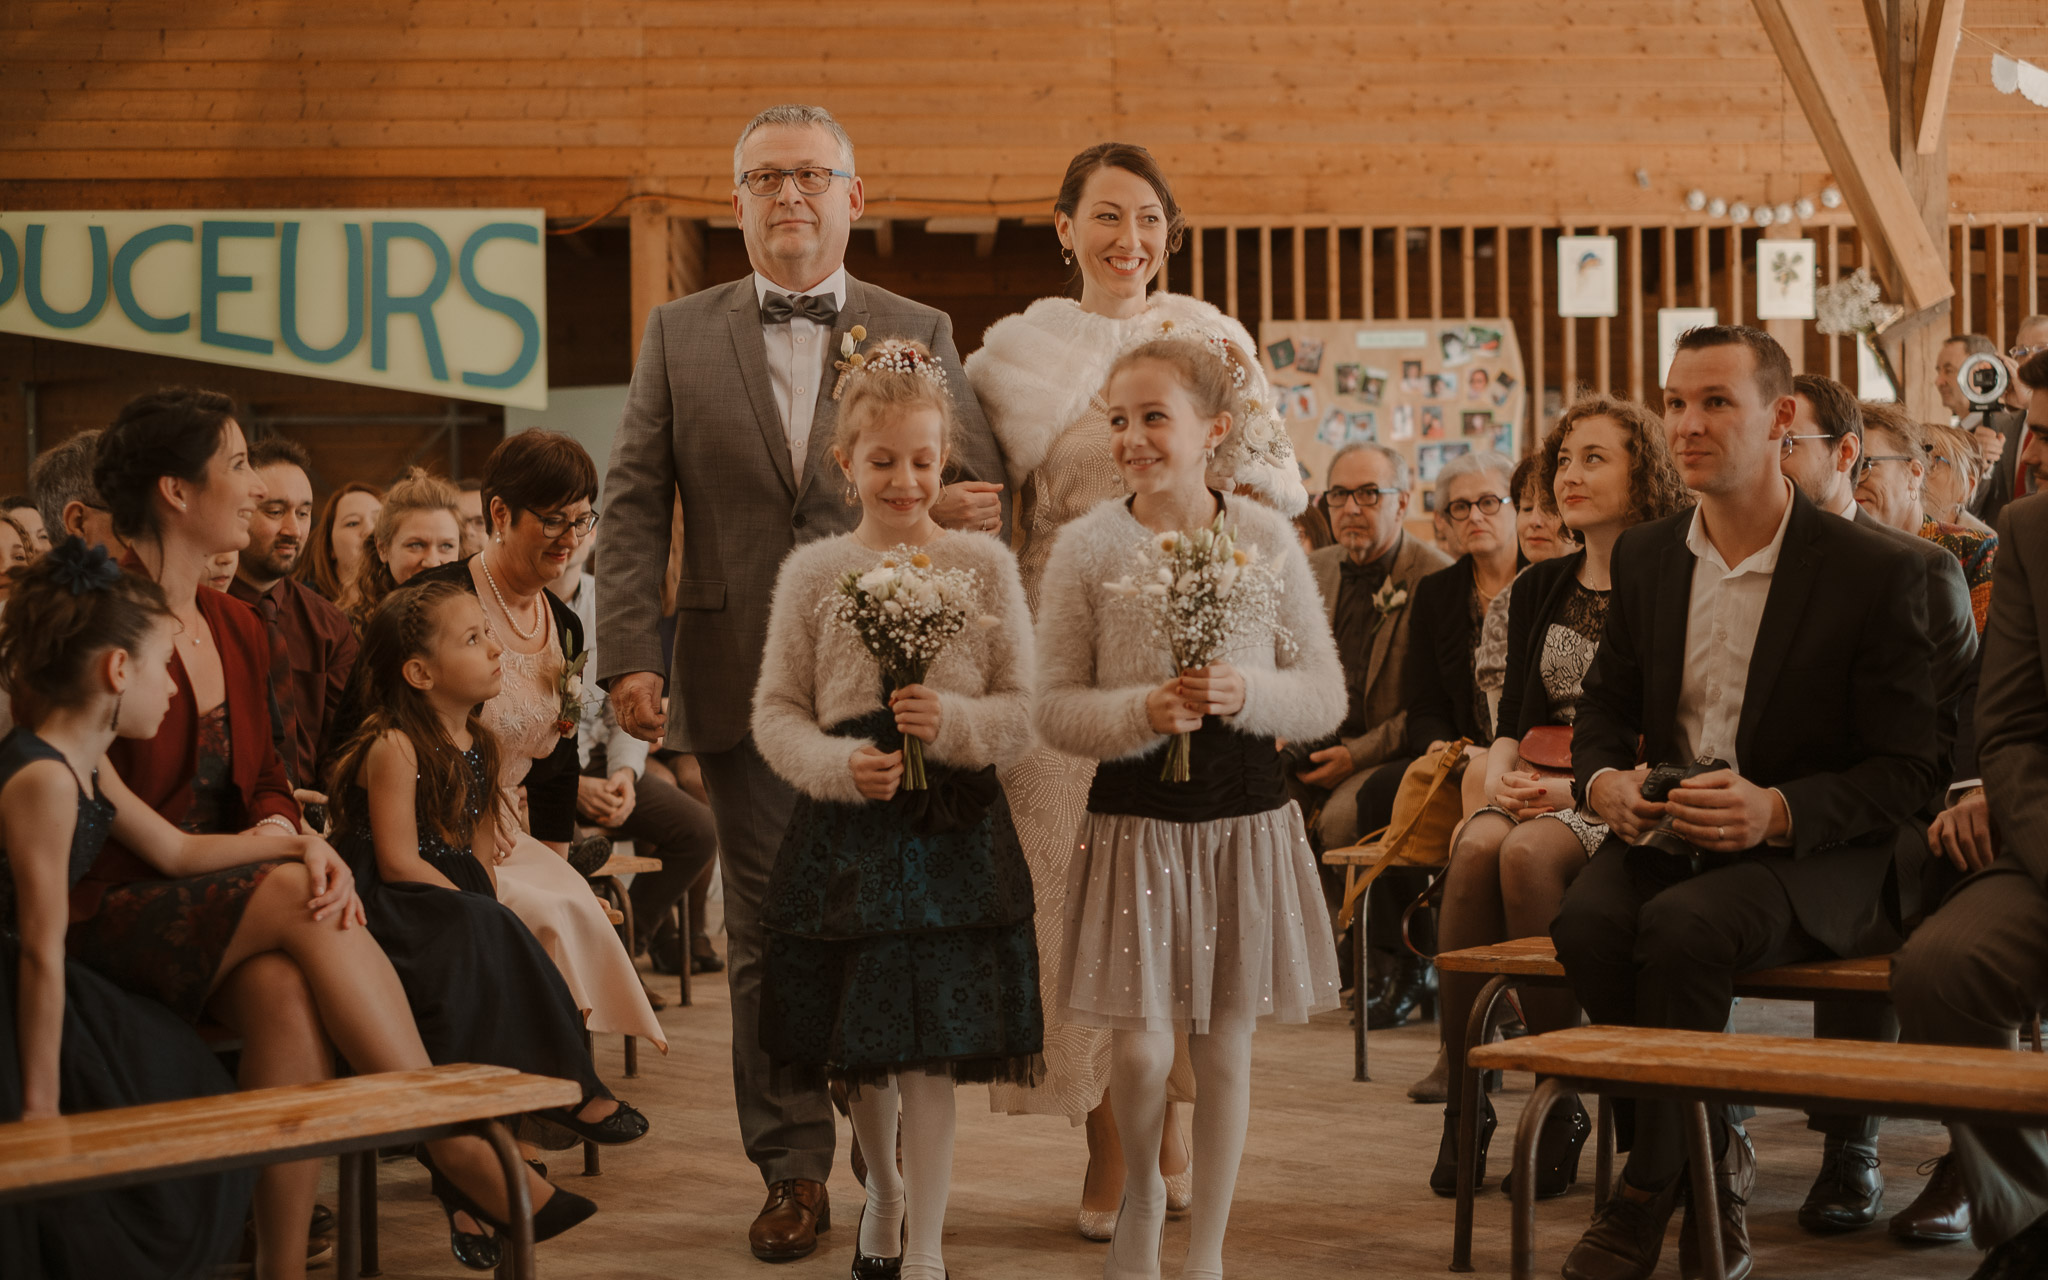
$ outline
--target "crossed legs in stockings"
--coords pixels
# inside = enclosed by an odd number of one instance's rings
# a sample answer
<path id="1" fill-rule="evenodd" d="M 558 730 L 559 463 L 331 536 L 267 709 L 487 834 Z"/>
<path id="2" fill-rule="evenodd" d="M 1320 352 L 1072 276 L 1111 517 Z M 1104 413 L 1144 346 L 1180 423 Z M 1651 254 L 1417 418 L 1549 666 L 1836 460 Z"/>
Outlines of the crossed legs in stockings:
<path id="1" fill-rule="evenodd" d="M 347 927 L 339 915 L 317 922 L 305 905 L 315 896 L 305 866 L 289 861 L 270 871 L 250 898 L 222 960 L 207 1011 L 243 1037 L 242 1083 L 246 1088 L 308 1083 L 333 1074 L 326 1047 L 329 1039 L 358 1073 L 419 1069 L 430 1065 L 398 976 L 365 927 Z M 260 1280 L 296 1280 L 304 1274 L 307 1235 L 318 1174 L 317 1160 L 267 1167 L 259 1179 L 255 1199 L 257 1238 L 256 1274 Z M 483 1208 L 503 1220 L 508 1207 L 497 1157 L 483 1138 L 463 1137 L 428 1144 L 436 1164 Z M 529 1189 L 536 1211 L 553 1195 L 553 1187 L 529 1173 Z"/>
<path id="2" fill-rule="evenodd" d="M 851 1124 L 864 1150 L 886 1152 L 895 1148 L 899 1111 L 903 1137 L 901 1173 L 890 1159 L 869 1164 L 866 1185 L 866 1207 L 860 1223 L 858 1253 L 874 1258 L 902 1257 L 902 1280 L 944 1280 L 946 1273 L 941 1250 L 943 1224 L 950 1188 L 956 1117 L 953 1081 L 949 1075 L 916 1070 L 891 1076 L 886 1086 L 862 1085 L 848 1099 Z"/>

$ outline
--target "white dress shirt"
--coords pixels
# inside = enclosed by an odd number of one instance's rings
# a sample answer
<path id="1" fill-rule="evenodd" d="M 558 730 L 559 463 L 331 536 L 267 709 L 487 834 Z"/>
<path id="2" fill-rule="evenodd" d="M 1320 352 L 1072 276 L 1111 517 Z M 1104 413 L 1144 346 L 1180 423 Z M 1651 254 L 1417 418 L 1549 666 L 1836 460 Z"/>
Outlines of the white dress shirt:
<path id="1" fill-rule="evenodd" d="M 1696 509 L 1687 534 L 1686 545 L 1696 559 L 1689 602 L 1684 663 L 1676 711 L 1679 742 L 1687 760 L 1718 758 L 1740 773 L 1736 744 L 1751 656 L 1794 504 L 1790 480 L 1782 480 L 1784 513 L 1770 543 L 1730 568 L 1703 529 L 1703 511 Z"/>
<path id="2" fill-rule="evenodd" d="M 830 375 L 829 362 L 833 355 L 828 349 L 833 330 L 802 316 L 794 316 L 786 323 L 761 325 L 774 397 L 783 422 L 794 474 L 803 476 L 821 379 Z M 846 276 L 843 266 L 813 288 L 788 294 L 792 297 L 831 295 L 839 306 L 845 306 Z M 758 304 L 770 292 L 787 292 L 756 272 L 753 278 Z"/>

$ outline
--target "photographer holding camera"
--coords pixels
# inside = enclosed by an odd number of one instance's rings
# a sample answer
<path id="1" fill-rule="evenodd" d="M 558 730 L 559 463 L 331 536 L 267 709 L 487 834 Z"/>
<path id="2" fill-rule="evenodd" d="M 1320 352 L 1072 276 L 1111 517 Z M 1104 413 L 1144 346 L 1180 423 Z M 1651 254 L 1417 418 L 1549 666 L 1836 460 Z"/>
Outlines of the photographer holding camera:
<path id="1" fill-rule="evenodd" d="M 1970 503 L 1970 512 L 1991 526 L 2006 503 L 2030 491 L 2019 474 L 2018 455 L 2023 444 L 2028 391 L 2015 376 L 2020 363 L 2037 350 L 2048 349 L 2048 316 L 2036 315 L 2024 318 L 2015 333 L 2015 346 L 2001 355 L 1989 338 L 1979 334 L 1955 334 L 1940 347 L 1935 371 L 1937 392 L 1959 426 L 1973 432 L 1991 469 Z"/>
<path id="2" fill-rule="evenodd" d="M 1737 974 L 1802 959 L 1885 953 L 1901 940 L 1887 884 L 1900 840 L 1922 840 L 1911 813 L 1940 783 L 1925 568 L 1911 547 L 1818 510 L 1779 471 L 1780 451 L 1797 412 L 1788 357 L 1770 336 L 1746 326 L 1704 326 L 1681 337 L 1667 377 L 1665 423 L 1682 478 L 1700 497 L 1696 509 L 1629 529 L 1615 544 L 1606 628 L 1579 706 L 1572 749 L 1579 796 L 1612 830 L 1568 891 L 1551 933 L 1575 993 L 1596 1023 L 1713 1031 L 1727 1026 Z M 1644 1099 L 1631 1107 L 1633 1138 L 1622 1181 L 1567 1260 L 1567 1280 L 1639 1280 L 1653 1273 L 1686 1167 L 1678 1104 Z M 1723 1111 L 1713 1132 L 1723 1246 L 1732 1278 L 1752 1267 L 1743 1207 L 1755 1184 L 1754 1151 Z M 1652 772 L 1637 761 L 1673 768 L 1661 802 L 1643 794 Z M 1681 1271 L 1698 1275 L 1694 1232 L 1681 1239 Z"/>

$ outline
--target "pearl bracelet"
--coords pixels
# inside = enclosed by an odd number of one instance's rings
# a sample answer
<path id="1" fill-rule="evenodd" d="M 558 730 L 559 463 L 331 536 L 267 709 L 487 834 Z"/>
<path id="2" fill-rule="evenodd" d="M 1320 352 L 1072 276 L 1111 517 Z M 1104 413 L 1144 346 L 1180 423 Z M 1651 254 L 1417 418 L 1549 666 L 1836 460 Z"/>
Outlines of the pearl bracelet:
<path id="1" fill-rule="evenodd" d="M 286 819 L 280 815 L 272 814 L 264 817 L 258 821 L 257 826 L 268 825 L 274 825 L 289 836 L 295 836 L 299 834 L 298 830 Z"/>

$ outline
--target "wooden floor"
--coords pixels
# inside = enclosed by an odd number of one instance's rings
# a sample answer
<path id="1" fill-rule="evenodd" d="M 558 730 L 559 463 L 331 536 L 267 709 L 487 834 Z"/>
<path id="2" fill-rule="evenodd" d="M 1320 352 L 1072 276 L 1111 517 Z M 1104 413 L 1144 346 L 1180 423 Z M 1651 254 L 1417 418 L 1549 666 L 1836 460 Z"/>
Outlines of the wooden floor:
<path id="1" fill-rule="evenodd" d="M 1436 1028 L 1416 1025 L 1374 1037 L 1375 1083 L 1351 1082 L 1351 1037 L 1343 1014 L 1330 1014 L 1302 1027 L 1270 1027 L 1257 1034 L 1252 1127 L 1225 1252 L 1230 1275 L 1268 1280 L 1314 1277 L 1433 1278 L 1446 1274 L 1453 1205 L 1425 1186 L 1440 1134 L 1440 1109 L 1409 1103 L 1404 1088 L 1431 1066 Z M 848 1275 L 859 1192 L 840 1155 L 831 1180 L 835 1226 L 812 1258 L 774 1268 L 751 1258 L 744 1233 L 763 1196 L 758 1175 L 741 1153 L 730 1094 L 730 1029 L 722 975 L 698 982 L 698 1004 L 662 1013 L 673 1047 L 667 1059 L 643 1049 L 641 1078 L 625 1080 L 618 1037 L 600 1043 L 597 1066 L 619 1094 L 649 1114 L 654 1131 L 638 1145 L 606 1153 L 603 1176 L 584 1179 L 574 1152 L 552 1156 L 561 1184 L 599 1202 L 598 1216 L 541 1250 L 541 1274 L 552 1279 L 812 1280 Z M 946 1232 L 946 1261 L 959 1280 L 1090 1280 L 1100 1274 L 1105 1248 L 1082 1239 L 1072 1225 L 1086 1149 L 1080 1132 L 1059 1119 L 992 1116 L 981 1089 L 962 1089 L 955 1179 Z M 1796 1114 L 1769 1110 L 1751 1122 L 1762 1173 L 1749 1216 L 1762 1276 L 1834 1280 L 1962 1280 L 1981 1259 L 1968 1245 L 1912 1251 L 1892 1243 L 1880 1226 L 1846 1237 L 1815 1238 L 1796 1226 L 1795 1212 L 1817 1166 L 1820 1141 Z M 409 1163 L 382 1165 L 383 1274 L 393 1280 L 460 1275 L 421 1172 Z M 1501 1116 L 1490 1184 L 1480 1200 L 1474 1260 L 1479 1277 L 1506 1275 L 1508 1201 L 1497 1192 L 1512 1128 L 1532 1082 L 1513 1076 L 1495 1102 Z M 1904 1207 L 1923 1185 L 1916 1166 L 1944 1149 L 1944 1132 L 1928 1122 L 1892 1122 L 1882 1141 L 1888 1210 Z M 1585 1185 L 1539 1208 L 1540 1275 L 1552 1275 L 1591 1212 Z M 1811 1029 L 1807 1006 L 1748 1001 L 1736 1013 L 1741 1029 L 1802 1035 Z M 1184 1216 L 1168 1226 L 1165 1275 L 1174 1276 L 1187 1239 Z M 1678 1275 L 1675 1222 L 1659 1275 Z M 656 977 L 657 989 L 673 993 L 675 979 Z"/>

